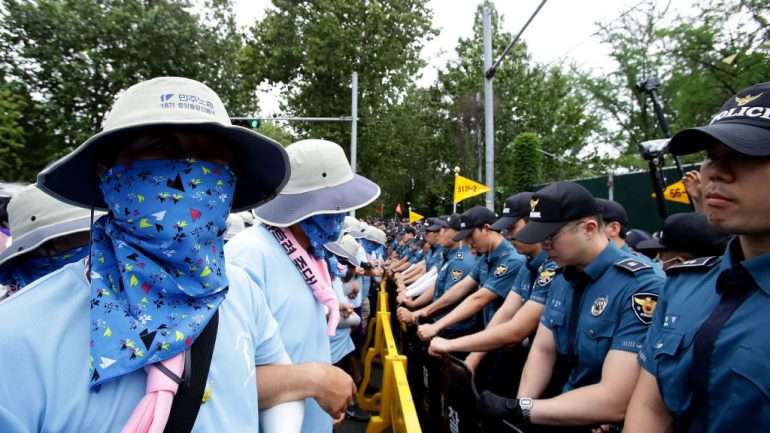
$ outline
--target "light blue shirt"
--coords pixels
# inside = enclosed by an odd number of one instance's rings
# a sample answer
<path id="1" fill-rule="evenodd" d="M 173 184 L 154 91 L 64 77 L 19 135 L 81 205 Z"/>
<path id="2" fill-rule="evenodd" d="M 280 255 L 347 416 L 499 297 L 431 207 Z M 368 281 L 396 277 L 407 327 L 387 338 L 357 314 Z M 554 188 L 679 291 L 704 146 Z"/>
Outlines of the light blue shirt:
<path id="1" fill-rule="evenodd" d="M 349 353 L 353 351 L 355 347 L 351 337 L 351 328 L 337 328 L 334 336 L 329 337 L 331 350 L 331 361 L 335 364 L 344 358 Z M 336 297 L 340 304 L 349 304 L 350 300 L 343 294 L 342 281 L 336 276 L 332 281 L 332 285 Z"/>
<path id="2" fill-rule="evenodd" d="M 238 234 L 225 245 L 225 256 L 227 262 L 243 268 L 251 279 L 264 290 L 269 308 L 279 325 L 280 336 L 292 362 L 296 364 L 314 362 L 331 363 L 331 352 L 324 307 L 316 301 L 311 290 L 274 236 L 262 225 L 256 225 Z M 314 399 L 306 399 L 302 433 L 330 433 L 332 429 L 332 419 L 318 404 Z"/>
<path id="3" fill-rule="evenodd" d="M 80 261 L 66 266 L 34 282 L 0 305 L 0 372 L 0 433 L 54 432 L 119 432 L 145 393 L 146 373 L 141 369 L 102 385 L 97 393 L 90 391 L 88 373 L 90 328 L 89 307 L 90 289 L 85 274 L 84 263 Z M 261 290 L 240 269 L 228 266 L 229 291 L 220 309 L 216 342 L 206 388 L 208 398 L 201 407 L 192 432 L 234 431 L 255 432 L 258 428 L 258 407 L 255 365 L 275 363 L 281 359 L 283 351 L 276 324 L 270 314 Z"/>

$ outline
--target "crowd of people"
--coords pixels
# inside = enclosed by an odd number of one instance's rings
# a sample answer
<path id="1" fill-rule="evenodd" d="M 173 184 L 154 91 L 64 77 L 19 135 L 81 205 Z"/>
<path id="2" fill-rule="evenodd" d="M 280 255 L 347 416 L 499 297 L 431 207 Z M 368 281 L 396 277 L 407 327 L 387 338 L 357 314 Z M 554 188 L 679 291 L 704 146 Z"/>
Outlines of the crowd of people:
<path id="1" fill-rule="evenodd" d="M 770 197 L 761 185 L 770 179 L 770 84 L 755 85 L 730 98 L 709 125 L 681 131 L 668 144 L 675 155 L 706 151 L 701 169 L 684 177 L 696 211 L 670 215 L 654 236 L 632 227 L 621 203 L 597 198 L 578 183 L 559 181 L 532 192 L 518 192 L 507 198 L 499 214 L 482 206 L 412 224 L 396 220 L 359 220 L 348 214 L 374 202 L 381 193 L 377 184 L 353 172 L 340 145 L 321 139 L 302 140 L 285 147 L 249 129 L 233 126 L 218 95 L 202 83 L 184 78 L 161 77 L 136 84 L 120 94 L 99 133 L 39 173 L 37 182 L 12 193 L 7 205 L 0 258 L 0 431 L 11 433 L 48 432 L 330 432 L 346 418 L 365 421 L 370 415 L 355 406 L 354 395 L 363 375 L 359 354 L 381 280 L 387 277 L 397 302 L 396 319 L 414 328 L 430 355 L 460 357 L 484 386 L 477 407 L 486 416 L 531 432 L 566 431 L 688 432 L 763 431 L 770 423 L 770 344 L 762 336 L 770 292 Z M 522 362 L 514 365 L 498 351 L 515 348 Z"/>

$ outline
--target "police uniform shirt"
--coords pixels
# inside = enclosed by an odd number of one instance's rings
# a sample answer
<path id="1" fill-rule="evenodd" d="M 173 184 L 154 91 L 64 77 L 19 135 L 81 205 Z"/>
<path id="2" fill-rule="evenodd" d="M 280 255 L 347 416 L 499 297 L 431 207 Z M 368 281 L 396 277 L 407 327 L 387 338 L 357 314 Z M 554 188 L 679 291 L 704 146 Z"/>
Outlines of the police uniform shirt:
<path id="1" fill-rule="evenodd" d="M 447 259 L 438 270 L 433 297 L 433 302 L 438 299 L 455 284 L 460 281 L 472 272 L 476 266 L 478 258 L 471 253 L 468 246 L 462 246 L 450 250 L 446 250 Z M 463 321 L 450 326 L 446 329 L 454 331 L 464 330 L 472 328 L 476 325 L 476 318 L 473 316 Z"/>
<path id="2" fill-rule="evenodd" d="M 688 375 L 693 366 L 694 337 L 720 301 L 716 287 L 719 274 L 741 263 L 759 288 L 754 289 L 723 325 L 714 342 L 708 377 L 704 377 L 709 407 L 708 432 L 748 432 L 767 431 L 770 425 L 770 340 L 767 336 L 770 320 L 770 253 L 743 261 L 739 242 L 734 238 L 722 257 L 697 258 L 671 267 L 662 298 L 640 356 L 642 366 L 657 379 L 659 389 L 666 406 L 678 422 L 688 410 L 693 400 L 693 389 Z"/>
<path id="3" fill-rule="evenodd" d="M 422 249 L 417 249 L 419 250 L 413 250 L 409 255 L 409 260 L 408 260 L 410 264 L 415 264 L 419 262 L 423 259 L 424 253 Z"/>
<path id="4" fill-rule="evenodd" d="M 489 303 L 485 306 L 483 311 L 484 325 L 488 324 L 497 309 L 501 305 L 513 286 L 518 272 L 525 262 L 524 256 L 518 253 L 508 241 L 503 240 L 493 251 L 479 259 L 478 263 L 471 276 L 478 284 L 479 289 L 484 288 L 491 291 L 497 295 L 497 299 Z"/>
<path id="5" fill-rule="evenodd" d="M 655 273 L 652 267 L 637 260 L 636 256 L 621 251 L 611 243 L 575 278 L 571 276 L 576 269 L 569 268 L 559 274 L 551 285 L 548 299 L 540 322 L 552 331 L 558 352 L 574 364 L 564 391 L 600 382 L 602 365 L 609 350 L 619 350 L 631 352 L 639 351 L 652 318 L 658 296 L 664 281 L 663 277 Z M 584 279 L 582 284 L 576 280 Z"/>
<path id="6" fill-rule="evenodd" d="M 541 304 L 545 304 L 549 286 L 556 273 L 557 265 L 552 261 L 547 259 L 547 254 L 543 251 L 535 257 L 527 259 L 526 266 L 522 266 L 512 290 L 516 293 L 525 301 L 531 300 Z"/>
<path id="7" fill-rule="evenodd" d="M 629 244 L 624 244 L 620 249 L 622 251 L 633 255 L 636 259 L 645 264 L 652 266 L 656 274 L 660 275 L 665 277 L 665 272 L 660 264 L 656 261 L 630 248 Z"/>
<path id="8" fill-rule="evenodd" d="M 440 269 L 442 264 L 444 260 L 443 249 L 441 246 L 434 246 L 428 258 L 426 258 L 426 269 L 429 270 L 434 267 Z"/>

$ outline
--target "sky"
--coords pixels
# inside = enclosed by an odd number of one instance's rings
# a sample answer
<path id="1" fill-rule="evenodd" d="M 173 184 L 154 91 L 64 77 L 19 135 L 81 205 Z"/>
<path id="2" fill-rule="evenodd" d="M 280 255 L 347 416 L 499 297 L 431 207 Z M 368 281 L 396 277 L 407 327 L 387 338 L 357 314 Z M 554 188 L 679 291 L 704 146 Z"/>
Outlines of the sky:
<path id="1" fill-rule="evenodd" d="M 609 22 L 637 7 L 642 7 L 643 0 L 548 0 L 522 37 L 526 42 L 534 60 L 541 63 L 556 63 L 575 64 L 582 70 L 593 70 L 596 74 L 613 69 L 614 64 L 609 55 L 609 50 L 596 35 L 596 22 Z M 433 11 L 433 26 L 439 30 L 439 35 L 427 43 L 422 52 L 422 56 L 428 64 L 421 72 L 422 76 L 417 82 L 421 85 L 429 85 L 436 79 L 438 70 L 455 58 L 454 48 L 459 38 L 472 35 L 473 18 L 479 0 L 430 0 L 429 5 Z M 503 17 L 503 29 L 512 34 L 516 34 L 542 0 L 493 0 L 494 4 Z M 265 15 L 264 11 L 271 6 L 271 0 L 234 0 L 236 14 L 239 26 L 248 27 Z M 271 115 L 278 112 L 280 97 L 278 93 L 267 90 L 260 93 L 260 109 L 262 115 Z M 663 6 L 670 1 L 672 11 L 678 11 L 690 4 L 690 0 L 655 0 Z"/>

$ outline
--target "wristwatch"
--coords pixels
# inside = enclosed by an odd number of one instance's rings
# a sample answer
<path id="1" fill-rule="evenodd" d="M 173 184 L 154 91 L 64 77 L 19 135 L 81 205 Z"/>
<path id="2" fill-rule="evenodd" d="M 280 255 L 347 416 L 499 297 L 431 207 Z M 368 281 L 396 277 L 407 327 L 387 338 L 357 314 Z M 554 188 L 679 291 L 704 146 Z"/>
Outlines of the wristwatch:
<path id="1" fill-rule="evenodd" d="M 529 398 L 520 398 L 518 402 L 520 410 L 521 410 L 522 418 L 525 422 L 530 423 L 530 417 L 531 411 L 533 407 L 533 400 Z"/>

